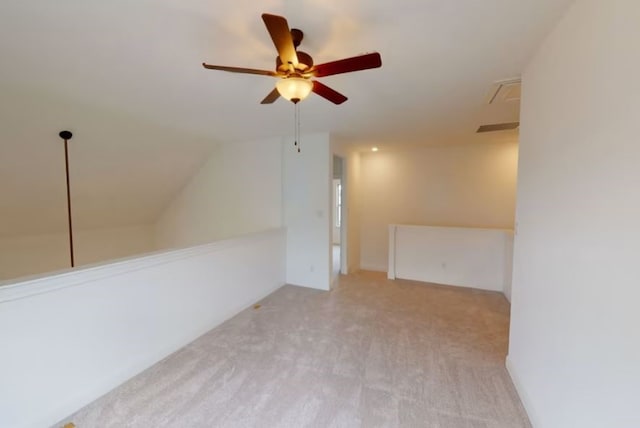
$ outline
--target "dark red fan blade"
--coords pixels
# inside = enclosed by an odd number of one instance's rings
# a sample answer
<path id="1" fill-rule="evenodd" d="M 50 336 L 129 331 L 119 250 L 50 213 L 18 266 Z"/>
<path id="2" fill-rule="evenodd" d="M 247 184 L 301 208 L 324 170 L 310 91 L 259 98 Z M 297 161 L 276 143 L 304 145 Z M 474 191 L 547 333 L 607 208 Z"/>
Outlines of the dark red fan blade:
<path id="1" fill-rule="evenodd" d="M 276 101 L 280 96 L 279 92 L 278 92 L 277 88 L 274 88 L 261 102 L 261 104 L 270 104 Z"/>
<path id="2" fill-rule="evenodd" d="M 312 91 L 318 95 L 330 101 L 335 104 L 341 104 L 349 99 L 338 92 L 323 84 L 318 81 L 313 81 L 313 87 Z"/>
<path id="3" fill-rule="evenodd" d="M 380 53 L 371 53 L 368 54 L 326 63 L 315 66 L 312 74 L 317 77 L 322 77 L 345 73 L 369 69 L 381 67 L 382 63 Z"/>
<path id="4" fill-rule="evenodd" d="M 298 67 L 298 59 L 293 40 L 287 21 L 284 17 L 270 14 L 262 14 L 262 18 L 278 52 L 280 58 L 283 64 L 291 63 L 294 67 Z"/>
<path id="5" fill-rule="evenodd" d="M 214 65 L 203 63 L 204 68 L 214 70 L 218 70 L 236 73 L 251 74 L 257 75 L 274 76 L 278 76 L 278 74 L 272 71 L 246 68 L 222 66 Z"/>

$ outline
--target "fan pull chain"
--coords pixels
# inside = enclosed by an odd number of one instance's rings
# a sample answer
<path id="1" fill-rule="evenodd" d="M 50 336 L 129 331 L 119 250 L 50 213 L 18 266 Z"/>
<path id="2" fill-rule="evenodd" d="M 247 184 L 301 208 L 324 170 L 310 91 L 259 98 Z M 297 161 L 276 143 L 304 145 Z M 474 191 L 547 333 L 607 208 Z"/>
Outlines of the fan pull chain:
<path id="1" fill-rule="evenodd" d="M 300 130 L 300 116 L 299 103 L 295 103 L 296 115 L 296 128 L 297 138 L 296 136 L 297 144 L 297 152 L 300 153 L 301 151 Z"/>
<path id="2" fill-rule="evenodd" d="M 298 150 L 297 131 L 297 112 L 298 114 L 297 108 L 297 104 L 294 104 L 294 145 Z"/>
<path id="3" fill-rule="evenodd" d="M 299 109 L 299 105 L 296 101 L 296 103 L 294 103 L 294 145 L 297 149 L 298 154 L 299 153 L 301 152 L 300 133 L 300 126 Z"/>

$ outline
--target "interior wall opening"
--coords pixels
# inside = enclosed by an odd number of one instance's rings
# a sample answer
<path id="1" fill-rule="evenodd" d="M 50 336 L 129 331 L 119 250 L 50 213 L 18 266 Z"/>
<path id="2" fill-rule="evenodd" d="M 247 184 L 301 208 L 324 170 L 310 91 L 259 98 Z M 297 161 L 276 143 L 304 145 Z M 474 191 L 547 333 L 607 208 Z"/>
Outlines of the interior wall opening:
<path id="1" fill-rule="evenodd" d="M 347 270 L 346 265 L 347 264 L 346 257 L 346 225 L 347 219 L 345 207 L 345 190 L 346 182 L 344 179 L 344 159 L 336 155 L 333 155 L 332 194 L 332 214 L 331 219 L 332 225 L 331 229 L 332 255 L 332 283 L 335 283 L 340 274 L 346 274 Z"/>

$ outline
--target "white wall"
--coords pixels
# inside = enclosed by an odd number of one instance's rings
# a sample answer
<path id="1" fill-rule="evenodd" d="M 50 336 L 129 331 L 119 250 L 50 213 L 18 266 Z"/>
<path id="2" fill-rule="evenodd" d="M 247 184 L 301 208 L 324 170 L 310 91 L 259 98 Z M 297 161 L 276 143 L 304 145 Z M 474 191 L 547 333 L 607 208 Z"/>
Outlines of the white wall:
<path id="1" fill-rule="evenodd" d="M 331 186 L 332 178 L 330 140 L 328 134 L 311 134 L 302 136 L 302 148 L 300 154 L 296 151 L 290 141 L 283 142 L 284 164 L 284 222 L 287 229 L 287 282 L 291 284 L 326 290 L 330 289 L 331 273 Z"/>
<path id="2" fill-rule="evenodd" d="M 68 268 L 70 265 L 68 235 L 64 233 L 42 235 L 9 237 L 0 239 L 0 280 L 55 271 Z M 153 230 L 151 226 L 138 225 L 125 227 L 76 231 L 74 235 L 74 256 L 76 267 L 97 262 L 115 259 L 151 252 L 155 250 Z"/>
<path id="3" fill-rule="evenodd" d="M 222 144 L 214 151 L 209 159 L 165 210 L 156 223 L 157 244 L 159 248 L 183 247 L 282 226 L 282 138 L 250 142 Z"/>
<path id="4" fill-rule="evenodd" d="M 513 234 L 510 230 L 416 226 L 406 225 L 389 225 L 389 268 L 388 277 L 392 279 L 399 278 L 448 285 L 468 287 L 501 292 L 510 299 L 511 279 L 512 247 Z"/>
<path id="5" fill-rule="evenodd" d="M 640 79 L 640 3 L 636 0 L 577 0 L 547 39 L 524 73 L 516 236 L 515 241 L 511 329 L 508 366 L 535 427 L 627 428 L 640 427 L 640 375 L 640 272 L 639 268 L 640 216 Z"/>
<path id="6" fill-rule="evenodd" d="M 491 144 L 484 143 L 475 145 L 418 148 L 408 151 L 384 151 L 363 153 L 361 160 L 361 265 L 362 269 L 387 271 L 388 235 L 388 224 L 396 224 L 513 229 L 518 150 L 517 141 Z"/>
<path id="7" fill-rule="evenodd" d="M 332 236 L 333 244 L 336 245 L 341 243 L 341 233 L 342 235 L 341 227 L 335 227 L 336 222 L 338 194 L 337 193 L 337 184 L 341 184 L 343 177 L 343 165 L 344 161 L 342 157 L 335 154 L 334 149 L 334 143 L 331 139 L 332 154 L 333 152 L 332 161 L 333 181 L 332 200 L 333 198 L 332 222 L 334 225 Z"/>
<path id="8" fill-rule="evenodd" d="M 332 182 L 332 236 L 332 244 L 336 245 L 340 244 L 341 240 L 341 228 L 336 226 L 336 218 L 338 209 L 337 204 L 339 196 L 338 191 L 338 185 L 341 184 L 341 179 L 336 179 L 334 178 Z"/>
<path id="9" fill-rule="evenodd" d="M 275 230 L 246 237 L 89 268 L 0 287 L 0 337 L 3 345 L 0 354 L 0 426 L 14 428 L 51 426 L 121 383 L 150 366 L 284 284 L 285 280 L 285 230 Z"/>

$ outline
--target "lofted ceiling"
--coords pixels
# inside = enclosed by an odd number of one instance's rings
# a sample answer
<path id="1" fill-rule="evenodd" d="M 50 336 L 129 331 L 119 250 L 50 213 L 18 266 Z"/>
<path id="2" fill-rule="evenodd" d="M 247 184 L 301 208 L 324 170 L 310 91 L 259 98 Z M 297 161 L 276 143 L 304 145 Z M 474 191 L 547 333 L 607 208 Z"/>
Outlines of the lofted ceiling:
<path id="1" fill-rule="evenodd" d="M 45 233 L 65 230 L 64 169 L 60 129 L 71 129 L 76 135 L 71 142 L 72 180 L 77 226 L 82 228 L 151 223 L 217 144 L 292 134 L 293 105 L 281 99 L 267 107 L 258 103 L 276 84 L 273 78 L 203 70 L 201 62 L 272 70 L 276 52 L 259 16 L 264 12 L 287 16 L 291 27 L 303 29 L 305 37 L 300 49 L 311 54 L 317 64 L 376 50 L 382 54 L 383 68 L 325 78 L 321 81 L 350 98 L 338 107 L 314 95 L 301 104 L 302 132 L 330 132 L 345 143 L 382 145 L 453 144 L 509 137 L 513 134 L 473 135 L 479 124 L 514 121 L 518 115 L 518 103 L 488 106 L 485 100 L 492 82 L 519 76 L 528 59 L 571 0 L 414 0 L 406 1 L 280 0 L 223 2 L 210 0 L 114 0 L 101 2 L 76 0 L 3 0 L 0 22 L 0 218 L 0 236 Z"/>

